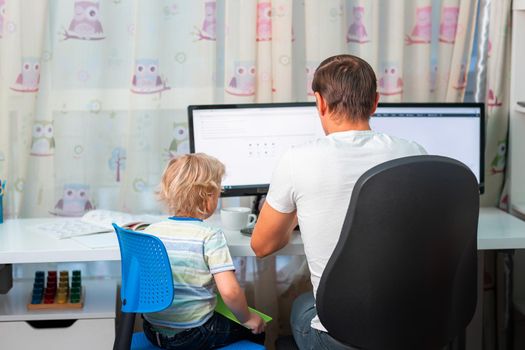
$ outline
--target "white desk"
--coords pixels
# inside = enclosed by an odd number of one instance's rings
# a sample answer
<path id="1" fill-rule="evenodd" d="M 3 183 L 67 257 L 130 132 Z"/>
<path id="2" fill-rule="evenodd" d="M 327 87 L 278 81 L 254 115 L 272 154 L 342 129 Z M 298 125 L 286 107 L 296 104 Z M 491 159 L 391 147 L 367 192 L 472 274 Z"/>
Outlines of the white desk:
<path id="1" fill-rule="evenodd" d="M 51 262 L 107 261 L 114 260 L 121 260 L 116 239 L 113 248 L 91 248 L 72 239 L 55 239 L 34 229 L 36 225 L 58 219 L 52 218 L 45 219 L 26 219 L 6 220 L 0 227 L 0 264 L 40 263 Z M 478 236 L 478 250 L 507 249 L 525 249 L 525 222 L 495 208 L 482 208 L 480 212 Z M 254 254 L 250 247 L 250 237 L 241 234 L 237 231 L 225 231 L 229 246 L 233 256 L 253 256 Z M 299 235 L 294 233 L 291 243 L 276 254 L 280 255 L 304 255 L 303 245 Z M 220 219 L 214 217 L 209 221 L 213 224 L 220 224 Z"/>
<path id="2" fill-rule="evenodd" d="M 505 212 L 495 208 L 482 208 L 480 212 L 478 234 L 478 250 L 492 250 L 515 249 L 525 249 L 525 222 Z"/>
<path id="3" fill-rule="evenodd" d="M 120 259 L 118 244 L 115 236 L 114 246 L 107 248 L 90 248 L 72 239 L 56 239 L 35 230 L 34 227 L 39 224 L 52 221 L 58 219 L 53 218 L 49 219 L 28 219 L 8 220 L 0 225 L 0 264 L 44 263 L 51 262 L 110 261 L 115 261 Z M 525 222 L 495 208 L 482 208 L 480 212 L 478 235 L 478 250 L 502 250 L 525 249 Z M 250 247 L 250 237 L 242 235 L 237 231 L 225 231 L 229 247 L 233 256 L 254 256 L 253 252 Z M 480 294 L 477 311 L 467 332 L 472 334 L 466 336 L 475 341 L 469 341 L 468 349 L 481 349 L 481 326 L 482 322 L 481 311 L 482 299 Z M 287 246 L 276 254 L 280 255 L 305 255 L 301 237 L 295 233 L 292 240 Z M 483 263 L 482 254 L 480 254 L 480 278 L 479 287 L 482 291 L 482 279 Z M 220 218 L 214 217 L 209 220 L 211 224 L 220 225 Z"/>
<path id="4" fill-rule="evenodd" d="M 56 239 L 36 229 L 37 225 L 65 219 L 47 218 L 38 218 L 36 219 L 22 219 L 6 220 L 0 227 L 0 264 L 10 264 L 58 262 L 105 261 L 113 261 L 120 260 L 120 254 L 115 233 L 104 234 L 113 236 L 113 246 L 104 248 L 92 248 L 78 242 L 76 238 Z M 226 230 L 225 233 L 232 256 L 255 256 L 250 247 L 250 237 L 243 235 L 238 231 L 230 231 Z M 295 233 L 289 245 L 278 253 L 282 255 L 304 255 L 303 245 L 299 235 Z M 220 217 L 214 217 L 208 222 L 220 226 Z"/>

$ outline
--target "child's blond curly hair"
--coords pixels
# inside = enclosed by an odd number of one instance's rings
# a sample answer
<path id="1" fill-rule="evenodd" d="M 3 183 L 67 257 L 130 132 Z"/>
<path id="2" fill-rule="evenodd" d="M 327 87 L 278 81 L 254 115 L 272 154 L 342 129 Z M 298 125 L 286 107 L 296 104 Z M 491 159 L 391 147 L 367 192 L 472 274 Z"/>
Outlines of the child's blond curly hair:
<path id="1" fill-rule="evenodd" d="M 212 214 L 207 212 L 207 204 L 211 197 L 220 192 L 221 186 L 221 182 L 225 172 L 225 167 L 220 161 L 213 157 L 203 153 L 196 153 L 194 154 L 187 154 L 170 160 L 162 175 L 159 194 L 159 199 L 167 205 L 170 214 L 180 216 L 189 216 L 193 217 Z"/>

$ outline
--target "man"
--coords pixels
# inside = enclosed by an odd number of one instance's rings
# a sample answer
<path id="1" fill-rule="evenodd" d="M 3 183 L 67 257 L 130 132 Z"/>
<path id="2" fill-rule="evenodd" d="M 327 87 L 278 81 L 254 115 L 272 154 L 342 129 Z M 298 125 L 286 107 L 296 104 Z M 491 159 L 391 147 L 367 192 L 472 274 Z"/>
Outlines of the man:
<path id="1" fill-rule="evenodd" d="M 369 124 L 370 117 L 376 110 L 379 98 L 375 73 L 368 63 L 357 57 L 349 55 L 337 55 L 324 60 L 316 70 L 312 84 L 321 123 L 326 136 L 306 144 L 291 148 L 285 153 L 274 171 L 269 191 L 251 240 L 251 246 L 258 257 L 264 257 L 277 251 L 288 243 L 292 232 L 298 221 L 310 272 L 314 292 L 303 294 L 294 302 L 291 318 L 293 335 L 300 349 L 348 349 L 330 337 L 316 315 L 314 298 L 323 271 L 338 241 L 354 185 L 363 173 L 374 166 L 389 160 L 401 157 L 425 154 L 424 148 L 415 143 L 372 131 Z"/>

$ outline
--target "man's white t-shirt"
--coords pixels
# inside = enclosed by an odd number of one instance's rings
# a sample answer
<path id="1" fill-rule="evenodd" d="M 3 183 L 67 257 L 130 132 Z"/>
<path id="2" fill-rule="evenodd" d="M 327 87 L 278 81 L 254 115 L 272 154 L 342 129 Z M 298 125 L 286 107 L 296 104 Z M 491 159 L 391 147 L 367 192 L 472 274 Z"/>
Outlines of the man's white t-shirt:
<path id="1" fill-rule="evenodd" d="M 367 131 L 354 131 L 336 132 L 303 145 L 292 147 L 282 157 L 273 173 L 272 179 L 266 201 L 274 209 L 283 213 L 290 213 L 297 209 L 297 214 L 306 256 L 311 275 L 313 290 L 315 297 L 322 273 L 337 243 L 348 208 L 352 191 L 357 180 L 363 173 L 376 165 L 392 159 L 408 156 L 427 154 L 419 144 L 369 130 Z M 317 316 L 312 320 L 311 327 L 326 331 Z"/>

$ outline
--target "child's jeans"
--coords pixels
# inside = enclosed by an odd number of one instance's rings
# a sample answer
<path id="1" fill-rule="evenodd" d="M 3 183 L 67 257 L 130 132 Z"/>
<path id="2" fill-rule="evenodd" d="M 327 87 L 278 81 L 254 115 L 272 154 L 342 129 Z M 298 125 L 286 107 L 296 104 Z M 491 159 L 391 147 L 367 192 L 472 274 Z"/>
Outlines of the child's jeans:
<path id="1" fill-rule="evenodd" d="M 215 313 L 207 322 L 201 326 L 189 329 L 172 336 L 166 336 L 154 330 L 152 325 L 148 321 L 144 319 L 143 324 L 144 333 L 150 342 L 164 349 L 188 350 L 201 349 L 213 349 L 222 347 L 241 340 L 247 340 L 264 345 L 264 333 L 256 335 L 252 334 L 250 330 L 226 318 L 219 314 Z"/>

